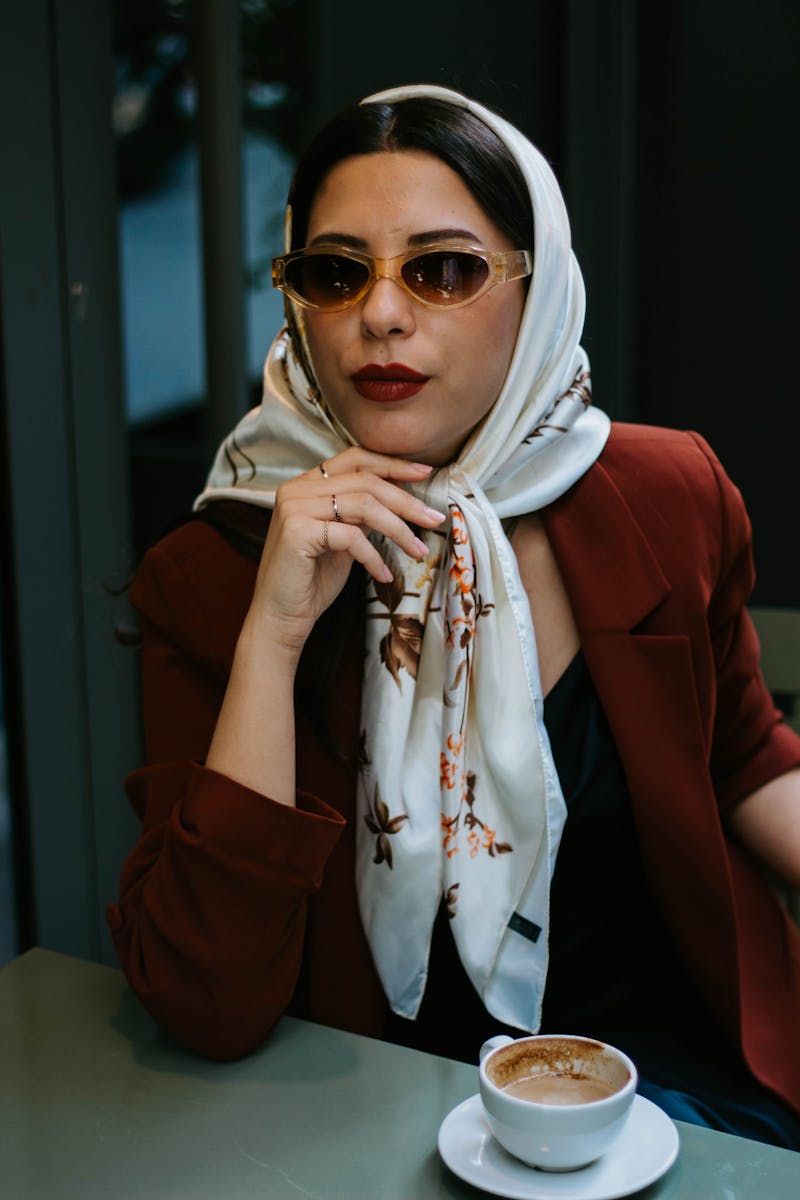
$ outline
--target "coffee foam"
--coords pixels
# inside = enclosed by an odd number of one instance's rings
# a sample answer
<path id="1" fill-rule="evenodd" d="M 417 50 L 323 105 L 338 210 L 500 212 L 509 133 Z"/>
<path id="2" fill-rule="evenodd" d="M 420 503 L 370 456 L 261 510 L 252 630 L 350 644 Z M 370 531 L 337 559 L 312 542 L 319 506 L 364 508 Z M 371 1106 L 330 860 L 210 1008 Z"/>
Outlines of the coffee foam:
<path id="1" fill-rule="evenodd" d="M 495 1051 L 486 1067 L 487 1076 L 495 1087 L 502 1089 L 519 1080 L 540 1075 L 584 1076 L 601 1080 L 614 1091 L 621 1089 L 631 1076 L 625 1066 L 609 1054 L 601 1043 L 589 1039 L 583 1040 L 555 1036 L 531 1042 L 519 1041 Z"/>
<path id="2" fill-rule="evenodd" d="M 548 1073 L 533 1074 L 511 1082 L 503 1090 L 508 1094 L 527 1101 L 550 1105 L 565 1105 L 589 1103 L 606 1098 L 613 1094 L 614 1090 L 610 1084 L 585 1074 Z"/>

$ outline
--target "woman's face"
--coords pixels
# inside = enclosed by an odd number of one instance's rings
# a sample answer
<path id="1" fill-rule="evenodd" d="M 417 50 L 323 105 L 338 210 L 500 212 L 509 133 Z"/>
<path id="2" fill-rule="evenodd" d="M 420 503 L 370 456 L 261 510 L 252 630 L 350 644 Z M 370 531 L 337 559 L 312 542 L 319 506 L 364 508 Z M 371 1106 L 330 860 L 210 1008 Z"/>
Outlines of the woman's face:
<path id="1" fill-rule="evenodd" d="M 469 306 L 455 310 L 426 308 L 390 279 L 379 279 L 365 298 L 347 310 L 327 314 L 307 309 L 304 314 L 313 367 L 329 408 L 359 444 L 371 450 L 436 465 L 452 461 L 477 423 L 487 414 L 500 392 L 512 355 L 524 303 L 523 283 L 518 280 L 494 287 Z M 438 158 L 423 152 L 384 152 L 347 158 L 335 166 L 324 179 L 311 207 L 307 240 L 338 243 L 384 259 L 440 241 L 479 246 L 490 251 L 525 249 L 511 244 L 475 200 L 460 177 Z M 402 364 L 428 380 L 411 396 L 394 398 L 391 387 L 373 388 L 353 377 L 368 367 Z"/>

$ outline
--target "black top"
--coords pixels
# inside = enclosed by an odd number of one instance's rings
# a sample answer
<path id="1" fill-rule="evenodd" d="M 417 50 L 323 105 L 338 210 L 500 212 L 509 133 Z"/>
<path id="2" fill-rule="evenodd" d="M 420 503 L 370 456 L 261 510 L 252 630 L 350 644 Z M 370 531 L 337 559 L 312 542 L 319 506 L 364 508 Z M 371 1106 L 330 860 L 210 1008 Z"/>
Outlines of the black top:
<path id="1" fill-rule="evenodd" d="M 653 901 L 643 869 L 626 782 L 614 743 L 582 654 L 578 653 L 544 701 L 544 719 L 568 812 L 551 889 L 550 958 L 540 1031 L 580 1033 L 612 1040 L 614 1030 L 678 1028 L 696 1019 L 703 1006 L 687 977 Z M 388 1037 L 407 1045 L 474 1063 L 483 1040 L 506 1029 L 487 1012 L 460 963 L 443 904 L 434 927 L 426 991 L 416 1022 L 392 1016 Z"/>

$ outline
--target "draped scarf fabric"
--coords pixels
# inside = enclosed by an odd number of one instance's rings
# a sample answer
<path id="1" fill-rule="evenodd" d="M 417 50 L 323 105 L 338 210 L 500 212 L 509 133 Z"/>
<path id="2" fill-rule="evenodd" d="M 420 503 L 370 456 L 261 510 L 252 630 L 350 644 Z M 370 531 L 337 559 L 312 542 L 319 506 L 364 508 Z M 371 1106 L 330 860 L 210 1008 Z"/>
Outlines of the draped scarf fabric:
<path id="1" fill-rule="evenodd" d="M 415 1017 L 424 994 L 433 922 L 444 899 L 460 959 L 489 1012 L 504 1023 L 534 1032 L 538 1027 L 547 966 L 549 887 L 566 810 L 543 721 L 543 703 L 530 605 L 500 519 L 535 512 L 562 495 L 597 460 L 609 433 L 608 417 L 590 406 L 589 363 L 579 343 L 584 317 L 584 283 L 571 249 L 568 219 L 558 186 L 546 161 L 522 134 L 502 118 L 454 91 L 418 84 L 368 97 L 364 104 L 431 96 L 466 108 L 493 129 L 516 159 L 530 191 L 535 233 L 533 274 L 514 352 L 499 398 L 454 461 L 411 490 L 450 517 L 446 530 L 421 531 L 430 552 L 423 564 L 380 542 L 395 582 L 368 586 L 358 808 L 356 881 L 363 924 L 390 1005 L 400 1016 Z M 220 497 L 273 506 L 277 485 L 343 450 L 351 439 L 320 402 L 306 354 L 284 329 L 273 344 L 265 367 L 263 404 L 248 414 L 221 446 L 197 508 Z"/>

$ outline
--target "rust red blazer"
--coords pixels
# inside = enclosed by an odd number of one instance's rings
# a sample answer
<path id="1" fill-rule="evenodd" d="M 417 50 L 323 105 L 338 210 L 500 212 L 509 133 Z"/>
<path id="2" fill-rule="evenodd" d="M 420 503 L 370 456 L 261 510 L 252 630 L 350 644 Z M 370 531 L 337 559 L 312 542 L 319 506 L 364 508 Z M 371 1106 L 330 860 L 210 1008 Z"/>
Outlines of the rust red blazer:
<path id="1" fill-rule="evenodd" d="M 743 608 L 753 582 L 749 525 L 739 495 L 704 442 L 693 434 L 617 425 L 600 459 L 570 491 L 542 514 L 567 588 L 585 656 L 624 765 L 644 861 L 658 904 L 691 973 L 723 1028 L 740 1045 L 754 1075 L 800 1111 L 800 934 L 741 848 L 725 835 L 724 811 L 770 778 L 800 764 L 800 740 L 781 723 L 759 674 L 757 641 Z M 322 747 L 308 726 L 298 725 L 298 807 L 289 809 L 201 765 L 216 722 L 238 634 L 250 600 L 257 567 L 204 522 L 192 521 L 147 553 L 131 593 L 144 629 L 143 678 L 148 764 L 128 778 L 127 789 L 143 831 L 122 872 L 120 900 L 107 911 L 119 957 L 132 987 L 155 1018 L 181 1042 L 210 1057 L 238 1057 L 257 1045 L 287 1008 L 318 1021 L 380 1037 L 387 1010 L 358 916 L 354 882 L 354 772 Z M 355 751 L 359 731 L 360 647 L 354 636 L 336 686 L 330 721 L 340 742 Z"/>

